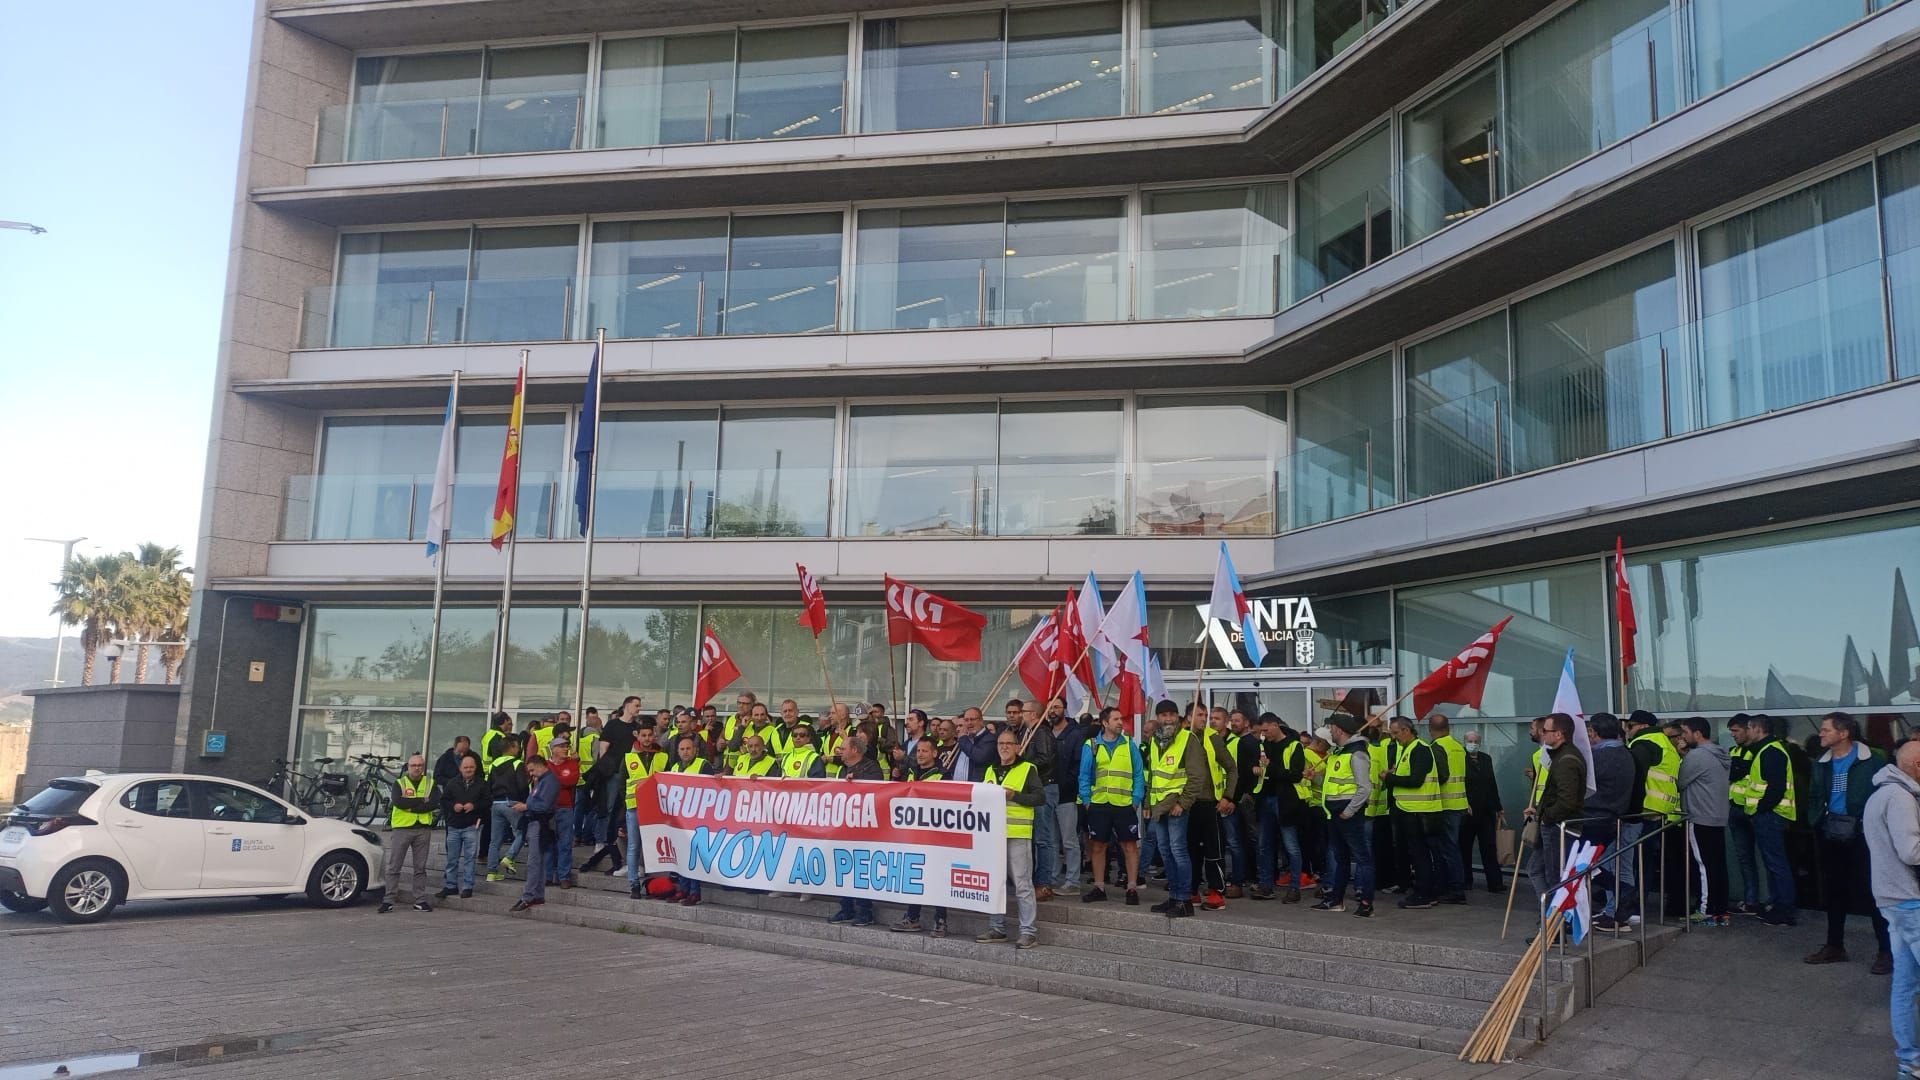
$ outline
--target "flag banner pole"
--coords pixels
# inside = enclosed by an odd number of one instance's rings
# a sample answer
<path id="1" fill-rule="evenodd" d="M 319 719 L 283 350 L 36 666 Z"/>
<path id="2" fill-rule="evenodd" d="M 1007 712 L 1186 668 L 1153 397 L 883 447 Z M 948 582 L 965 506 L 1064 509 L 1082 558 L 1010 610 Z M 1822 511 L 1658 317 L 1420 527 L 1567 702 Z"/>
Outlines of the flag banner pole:
<path id="1" fill-rule="evenodd" d="M 1194 703 L 1206 706 L 1204 695 L 1204 680 L 1206 672 L 1206 662 L 1210 646 L 1212 625 L 1210 617 L 1201 641 L 1202 646 L 1197 667 L 1196 685 L 1194 695 Z"/>
<path id="2" fill-rule="evenodd" d="M 824 654 L 824 649 L 818 634 L 813 635 L 818 659 L 826 688 L 829 695 L 831 704 L 838 704 Z"/>
<path id="3" fill-rule="evenodd" d="M 425 719 L 427 736 L 431 738 L 435 696 L 437 681 L 438 653 L 441 633 L 445 579 L 449 555 L 450 528 L 443 525 L 437 537 L 438 548 L 431 622 L 431 632 L 427 661 Z M 457 413 L 461 371 L 455 368 L 452 373 L 452 379 L 448 410 L 448 423 L 457 423 Z"/>
<path id="4" fill-rule="evenodd" d="M 989 711 L 992 700 L 1001 691 L 1011 676 L 1018 662 L 1019 652 L 1016 652 L 998 680 L 988 692 L 980 708 L 983 714 Z"/>
<path id="5" fill-rule="evenodd" d="M 507 535 L 507 561 L 504 576 L 498 639 L 496 646 L 495 684 L 492 709 L 499 712 L 504 705 L 505 669 L 509 654 L 510 627 L 517 538 L 520 524 L 520 489 L 521 471 L 516 447 L 513 491 L 510 498 L 510 514 L 513 524 Z M 531 350 L 521 349 L 520 384 L 523 392 L 525 373 Z M 511 439 L 518 435 L 510 429 L 507 436 Z"/>
<path id="6" fill-rule="evenodd" d="M 890 692 L 889 704 L 893 706 L 897 714 L 899 701 L 899 692 L 894 651 L 895 647 L 889 640 L 887 647 L 887 652 L 889 660 Z M 911 640 L 904 646 L 910 650 L 911 646 Z"/>
<path id="7" fill-rule="evenodd" d="M 1369 718 L 1363 727 L 1362 731 L 1378 723 L 1400 705 L 1413 695 L 1415 688 L 1409 688 L 1406 692 Z"/>
<path id="8" fill-rule="evenodd" d="M 576 680 L 574 700 L 576 718 L 584 717 L 585 703 L 584 699 L 591 603 L 591 581 L 596 523 L 597 476 L 600 457 L 598 443 L 601 406 L 601 390 L 605 360 L 605 329 L 596 328 L 596 344 L 589 392 L 592 402 L 592 432 L 587 465 L 583 563 L 580 596 L 580 634 L 576 660 Z M 576 447 L 576 461 L 578 457 L 578 441 Z"/>

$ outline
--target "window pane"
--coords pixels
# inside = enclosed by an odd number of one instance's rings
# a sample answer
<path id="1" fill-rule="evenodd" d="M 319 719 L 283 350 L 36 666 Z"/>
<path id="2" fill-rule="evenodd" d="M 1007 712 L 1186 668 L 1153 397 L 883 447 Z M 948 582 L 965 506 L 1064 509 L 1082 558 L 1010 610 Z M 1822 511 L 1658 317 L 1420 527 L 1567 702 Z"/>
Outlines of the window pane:
<path id="1" fill-rule="evenodd" d="M 834 451 L 834 409 L 830 407 L 756 410 L 727 410 L 721 423 L 721 465 L 718 482 L 716 527 L 720 536 L 825 536 Z"/>
<path id="2" fill-rule="evenodd" d="M 1124 492 L 1122 442 L 1124 418 L 1122 402 L 1116 401 L 1007 402 L 1002 405 L 999 442 L 1000 463 L 996 535 L 1114 535 Z"/>
<path id="3" fill-rule="evenodd" d="M 412 344 L 438 344 L 458 341 L 465 298 L 470 233 L 466 228 L 346 234 L 341 237 L 338 275 L 334 298 L 331 346 L 344 348 Z"/>
<path id="4" fill-rule="evenodd" d="M 1402 687 L 1410 687 L 1507 616 L 1514 619 L 1500 638 L 1497 658 L 1486 684 L 1480 716 L 1528 718 L 1550 712 L 1568 649 L 1574 649 L 1575 684 L 1590 714 L 1612 699 L 1608 686 L 1608 593 L 1604 586 L 1604 567 L 1595 560 L 1578 563 L 1397 591 L 1398 676 Z M 1442 709 L 1452 715 L 1468 711 L 1448 705 Z"/>
<path id="5" fill-rule="evenodd" d="M 1407 242 L 1411 243 L 1488 207 L 1497 195 L 1494 125 L 1498 104 L 1497 77 L 1492 63 L 1404 117 L 1402 138 L 1404 160 Z"/>
<path id="6" fill-rule="evenodd" d="M 992 519 L 997 425 L 993 402 L 971 404 L 854 406 L 851 413 L 847 455 L 845 535 L 851 536 L 964 535 L 987 534 Z"/>
<path id="7" fill-rule="evenodd" d="M 739 70 L 731 136 L 735 141 L 839 134 L 843 130 L 848 38 L 846 25 L 830 25 L 741 32 L 739 40 Z"/>
<path id="8" fill-rule="evenodd" d="M 342 763 L 360 754 L 399 756 L 421 749 L 424 732 L 424 712 L 419 710 L 398 711 L 347 707 L 304 708 L 299 711 L 298 760 L 310 762 L 314 757 L 329 756 Z M 330 769 L 342 768 L 338 763 Z"/>
<path id="9" fill-rule="evenodd" d="M 465 340 L 475 342 L 565 340 L 570 336 L 568 327 L 573 280 L 578 257 L 579 229 L 574 225 L 480 229 L 475 232 L 474 263 Z"/>
<path id="10" fill-rule="evenodd" d="M 1274 99 L 1274 74 L 1278 48 L 1274 43 L 1269 4 L 1261 0 L 1151 0 L 1147 8 L 1140 62 L 1142 112 L 1154 114 L 1191 110 L 1261 106 Z"/>
<path id="11" fill-rule="evenodd" d="M 1510 191 L 1523 188 L 1638 131 L 1670 113 L 1675 108 L 1674 35 L 1668 0 L 1582 0 L 1523 37 L 1507 50 L 1507 122 L 1501 140 Z"/>
<path id="12" fill-rule="evenodd" d="M 314 606 L 309 613 L 303 702 L 307 704 L 385 708 L 425 706 L 425 659 L 431 632 L 431 610 L 425 606 L 404 608 Z"/>
<path id="13" fill-rule="evenodd" d="M 471 51 L 360 58 L 356 65 L 354 104 L 349 121 L 348 161 L 387 160 L 469 154 L 473 152 L 481 71 L 481 52 Z"/>
<path id="14" fill-rule="evenodd" d="M 1517 304 L 1513 309 L 1515 347 L 1511 454 L 1516 472 L 1540 469 L 1658 439 L 1664 435 L 1662 350 L 1671 347 L 1677 360 L 1678 294 L 1674 277 L 1674 251 L 1665 244 Z"/>
<path id="15" fill-rule="evenodd" d="M 1297 410 L 1292 474 L 1295 497 L 1295 527 L 1304 527 L 1395 503 L 1396 445 L 1392 356 L 1384 354 L 1297 389 Z"/>
<path id="16" fill-rule="evenodd" d="M 498 617 L 497 606 L 481 607 L 447 607 L 443 609 L 434 692 L 436 728 L 443 710 L 481 710 L 482 720 L 489 699 Z M 409 646 L 424 674 L 424 634 Z"/>
<path id="17" fill-rule="evenodd" d="M 1693 34 L 1700 95 L 1711 93 L 1769 65 L 1860 18 L 1863 12 L 1860 0 L 1693 0 Z"/>
<path id="18" fill-rule="evenodd" d="M 1008 14 L 1007 83 L 1002 120 L 1011 123 L 1064 120 L 1119 115 L 1123 110 L 1123 57 L 1121 3 L 1098 3 L 1011 10 Z"/>
<path id="19" fill-rule="evenodd" d="M 589 328 L 605 327 L 612 338 L 682 337 L 715 333 L 718 322 L 718 305 L 724 293 L 728 221 L 723 218 L 595 223 L 590 259 Z M 704 317 L 699 307 L 705 297 Z"/>
<path id="20" fill-rule="evenodd" d="M 1122 307 L 1120 271 L 1125 229 L 1125 206 L 1122 198 L 1091 198 L 1008 204 L 1007 213 L 1005 292 L 994 317 L 1000 325 L 1080 323 L 1119 320 Z"/>
<path id="21" fill-rule="evenodd" d="M 698 632 L 695 607 L 597 607 L 592 608 L 586 669 L 586 700 L 606 714 L 628 695 L 639 695 L 649 710 L 667 704 L 670 697 L 683 700 L 691 691 Z"/>
<path id="22" fill-rule="evenodd" d="M 976 664 L 934 660 L 922 649 L 909 649 L 913 670 L 913 704 L 936 716 L 951 717 L 967 707 L 979 707 L 1016 651 L 1025 643 L 1036 623 L 1048 613 L 1046 609 L 968 605 L 988 619 L 982 635 L 982 661 Z M 1030 696 L 1015 678 L 1002 688 L 996 705 L 1008 698 Z M 988 710 L 989 717 L 1001 715 L 997 707 Z"/>
<path id="23" fill-rule="evenodd" d="M 548 711 L 573 705 L 579 613 L 578 607 L 530 607 L 515 605 L 509 627 L 507 656 L 502 691 L 502 707 L 508 711 L 531 710 Z"/>
<path id="24" fill-rule="evenodd" d="M 1698 232 L 1702 354 L 1690 398 L 1700 403 L 1706 424 L 1723 423 L 1886 382 L 1888 371 L 1872 170 L 1864 165 Z"/>
<path id="25" fill-rule="evenodd" d="M 1138 455 L 1134 532 L 1160 534 L 1273 534 L 1283 525 L 1278 514 L 1284 483 L 1279 473 L 1287 448 L 1285 393 L 1176 396 L 1142 399 L 1137 412 Z"/>
<path id="26" fill-rule="evenodd" d="M 827 332 L 838 328 L 839 275 L 841 267 L 842 214 L 830 213 L 738 218 L 733 219 L 728 285 L 721 313 L 723 334 L 772 334 Z"/>
<path id="27" fill-rule="evenodd" d="M 1887 155 L 1880 160 L 1883 227 L 1899 377 L 1920 376 L 1920 144 L 1914 144 Z"/>
<path id="28" fill-rule="evenodd" d="M 1509 378 L 1506 316 L 1498 312 L 1406 349 L 1407 469 L 1407 497 L 1420 498 L 1490 481 L 1509 474 L 1506 427 L 1511 415 L 1505 394 Z"/>
<path id="29" fill-rule="evenodd" d="M 1143 318 L 1215 317 L 1259 315 L 1274 312 L 1287 230 L 1287 188 L 1283 183 L 1194 191 L 1149 192 L 1146 196 L 1140 305 Z"/>
<path id="30" fill-rule="evenodd" d="M 261 794 L 229 784 L 208 780 L 199 782 L 206 805 L 205 819 L 221 821 L 280 824 L 285 822 L 286 811 L 280 804 Z"/>
<path id="31" fill-rule="evenodd" d="M 455 540 L 488 537 L 497 490 L 498 468 L 505 442 L 507 416 L 505 412 L 462 415 L 455 431 L 458 471 L 454 481 L 451 534 Z M 565 446 L 565 416 L 558 413 L 533 413 L 525 416 L 521 442 L 521 468 L 516 525 L 521 539 L 544 538 L 552 535 L 555 502 L 571 448 Z M 416 494 L 416 531 L 425 525 L 431 480 L 423 482 Z"/>
<path id="32" fill-rule="evenodd" d="M 438 449 L 439 422 L 427 415 L 413 416 L 333 417 L 326 419 L 319 463 L 304 507 L 296 506 L 296 496 L 290 493 L 284 538 L 303 540 L 405 540 L 424 527 L 424 519 L 415 521 L 416 514 L 425 504 L 417 489 L 422 483 L 429 487 Z"/>
<path id="33" fill-rule="evenodd" d="M 863 100 L 863 130 L 880 132 L 977 126 L 993 122 L 996 99 L 1002 90 L 1003 11 L 868 20 L 864 23 Z"/>
<path id="34" fill-rule="evenodd" d="M 187 795 L 186 780 L 158 780 L 140 783 L 128 789 L 118 801 L 127 808 L 143 814 L 166 817 L 191 817 L 191 802 Z M 304 767 L 306 763 L 296 762 Z"/>
<path id="35" fill-rule="evenodd" d="M 509 153 L 566 150 L 578 145 L 579 124 L 583 123 L 588 47 L 586 43 L 488 50 L 480 132 L 480 153 Z"/>
<path id="36" fill-rule="evenodd" d="M 1390 193 L 1391 149 L 1388 129 L 1384 127 L 1299 178 L 1299 224 L 1293 296 L 1299 300 L 1391 254 L 1395 244 L 1393 207 Z"/>
<path id="37" fill-rule="evenodd" d="M 670 537 L 710 535 L 719 424 L 712 408 L 707 410 L 615 412 L 603 414 L 600 435 L 601 459 L 596 486 L 596 537 Z"/>
<path id="38" fill-rule="evenodd" d="M 696 143 L 725 138 L 727 118 L 732 111 L 731 94 L 735 45 L 733 32 L 696 35 L 609 40 L 602 47 L 601 91 L 597 107 L 599 132 L 597 146 L 612 147 Z"/>
<path id="39" fill-rule="evenodd" d="M 467 736 L 474 754 L 480 752 L 483 737 L 488 727 L 488 713 L 482 709 L 455 711 L 436 708 L 430 720 L 424 751 L 428 759 L 430 771 L 440 752 L 451 747 L 454 739 L 461 735 Z"/>
<path id="40" fill-rule="evenodd" d="M 1920 581 L 1920 516 L 1910 512 L 1627 557 L 1639 620 L 1638 661 L 1631 670 L 1633 706 L 1684 712 L 1886 707 L 1920 705 L 1920 640 L 1914 632 L 1914 588 Z M 1793 633 L 1774 633 L 1781 612 L 1793 612 Z"/>
<path id="41" fill-rule="evenodd" d="M 858 215 L 855 327 L 866 330 L 981 326 L 983 295 L 989 304 L 999 294 L 1005 246 L 1004 203 L 979 205 L 865 210 Z"/>
<path id="42" fill-rule="evenodd" d="M 1358 41 L 1363 34 L 1384 19 L 1390 6 L 1389 0 L 1295 0 L 1293 7 L 1292 83 L 1297 84 Z"/>

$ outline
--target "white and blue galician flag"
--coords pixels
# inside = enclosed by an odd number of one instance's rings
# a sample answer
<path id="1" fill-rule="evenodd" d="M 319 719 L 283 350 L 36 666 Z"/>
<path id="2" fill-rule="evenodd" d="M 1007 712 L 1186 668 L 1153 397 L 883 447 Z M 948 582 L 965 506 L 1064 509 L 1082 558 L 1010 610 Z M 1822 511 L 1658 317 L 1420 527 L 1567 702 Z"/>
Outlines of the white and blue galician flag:
<path id="1" fill-rule="evenodd" d="M 1090 570 L 1075 599 L 1078 605 L 1082 631 L 1086 636 L 1094 672 L 1096 686 L 1104 686 L 1112 679 L 1115 667 L 1113 645 L 1098 632 L 1105 618 L 1105 608 L 1101 598 L 1100 585 L 1094 573 Z"/>
<path id="2" fill-rule="evenodd" d="M 1258 667 L 1263 664 L 1267 651 L 1255 628 L 1253 611 L 1237 576 L 1225 541 L 1221 541 L 1208 608 L 1208 617 L 1238 624 L 1242 631 L 1245 647 L 1251 666 Z"/>
<path id="3" fill-rule="evenodd" d="M 1582 755 L 1586 765 L 1586 790 L 1588 795 L 1594 794 L 1597 790 L 1591 742 L 1587 730 L 1587 718 L 1582 706 L 1575 681 L 1574 668 L 1574 650 L 1570 648 L 1567 652 L 1555 697 L 1552 712 L 1564 713 L 1573 718 L 1573 741 Z"/>
<path id="4" fill-rule="evenodd" d="M 441 539 L 447 534 L 450 526 L 453 480 L 455 472 L 456 438 L 456 407 L 458 386 L 457 379 L 450 391 L 443 426 L 435 475 L 431 493 L 426 533 L 426 556 L 431 559 L 439 552 Z"/>
<path id="5" fill-rule="evenodd" d="M 1606 847 L 1585 840 L 1579 840 L 1567 851 L 1565 863 L 1561 869 L 1563 883 L 1555 893 L 1551 910 L 1563 911 L 1573 944 L 1581 943 L 1590 929 L 1591 909 L 1591 871 Z"/>
<path id="6" fill-rule="evenodd" d="M 584 536 L 589 526 L 592 477 L 599 419 L 598 396 L 599 383 L 598 370 L 601 360 L 599 348 L 596 344 L 586 381 L 586 386 L 573 455 L 576 462 L 576 487 L 574 498 L 580 530 Z"/>

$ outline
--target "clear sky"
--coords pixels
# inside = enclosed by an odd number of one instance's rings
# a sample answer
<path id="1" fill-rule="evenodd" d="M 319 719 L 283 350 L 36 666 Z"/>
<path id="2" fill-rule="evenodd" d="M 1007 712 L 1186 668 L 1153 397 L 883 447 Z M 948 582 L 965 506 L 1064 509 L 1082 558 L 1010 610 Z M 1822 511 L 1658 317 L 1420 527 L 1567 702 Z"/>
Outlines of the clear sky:
<path id="1" fill-rule="evenodd" d="M 194 559 L 253 5 L 249 0 L 200 0 L 169 4 L 107 0 L 92 4 L 11 3 L 0 20 L 8 44 L 0 80 L 0 220 L 32 222 L 49 230 L 43 235 L 0 229 L 0 552 L 0 636 L 53 634 L 51 583 L 58 573 L 59 549 L 22 538 L 87 536 L 82 553 L 125 550 L 147 540 L 177 546 Z"/>

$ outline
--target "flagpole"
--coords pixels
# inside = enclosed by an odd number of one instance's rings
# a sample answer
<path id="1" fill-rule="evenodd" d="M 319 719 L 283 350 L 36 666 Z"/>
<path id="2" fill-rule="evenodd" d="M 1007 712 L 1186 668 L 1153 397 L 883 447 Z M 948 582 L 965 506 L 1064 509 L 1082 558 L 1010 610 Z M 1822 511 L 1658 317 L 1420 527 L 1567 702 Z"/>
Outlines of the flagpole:
<path id="1" fill-rule="evenodd" d="M 580 634 L 576 660 L 575 717 L 583 717 L 585 709 L 584 697 L 591 599 L 591 581 L 596 520 L 597 474 L 600 457 L 599 436 L 601 405 L 601 389 L 606 358 L 604 350 L 605 328 L 597 328 L 591 391 L 593 403 L 593 438 L 588 465 L 586 508 L 584 526 L 584 548 L 580 598 Z"/>
<path id="2" fill-rule="evenodd" d="M 887 652 L 889 660 L 890 688 L 890 703 L 898 714 L 899 694 L 893 644 L 889 641 L 887 648 Z M 906 647 L 911 648 L 910 640 Z"/>
<path id="3" fill-rule="evenodd" d="M 504 577 L 494 679 L 495 683 L 493 709 L 500 712 L 504 704 L 505 667 L 508 656 L 513 584 L 517 538 L 520 526 L 520 512 L 521 464 L 516 450 L 514 484 L 510 512 L 513 523 L 507 538 L 507 559 Z M 519 376 L 520 384 L 523 388 L 530 350 L 522 348 L 520 356 L 521 365 Z M 517 434 L 509 430 L 509 438 Z"/>
<path id="4" fill-rule="evenodd" d="M 441 632 L 446 568 L 450 553 L 448 546 L 450 535 L 450 522 L 442 525 L 437 538 L 438 555 L 432 604 L 431 631 L 427 661 L 425 719 L 427 735 L 431 737 L 437 676 L 438 650 Z M 461 371 L 455 368 L 452 377 L 447 422 L 457 426 L 457 413 Z"/>
<path id="5" fill-rule="evenodd" d="M 813 637 L 824 683 L 829 694 L 831 704 L 837 704 L 837 697 L 834 691 L 824 654 L 824 650 L 819 634 L 815 633 Z"/>

